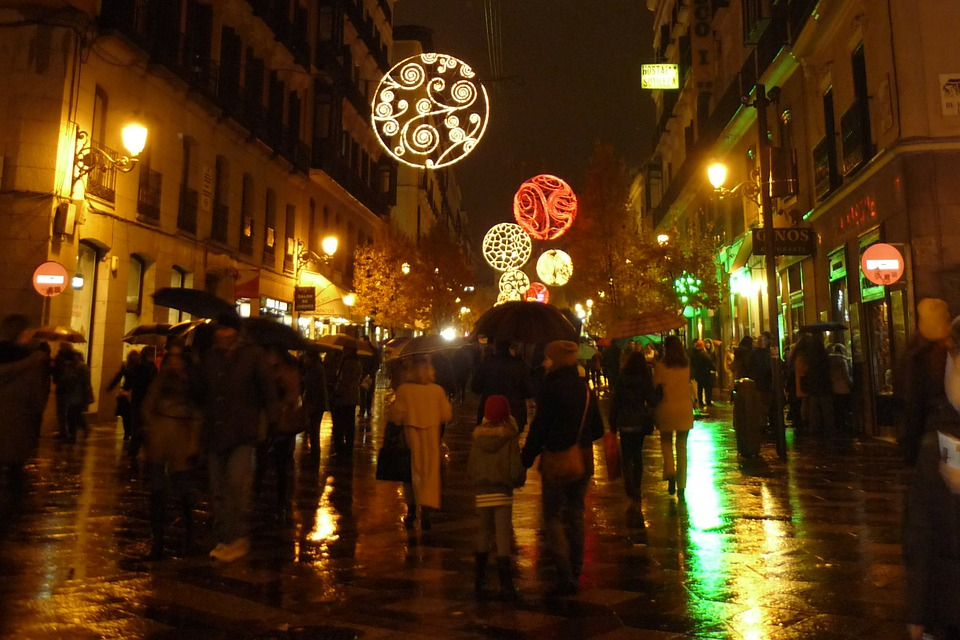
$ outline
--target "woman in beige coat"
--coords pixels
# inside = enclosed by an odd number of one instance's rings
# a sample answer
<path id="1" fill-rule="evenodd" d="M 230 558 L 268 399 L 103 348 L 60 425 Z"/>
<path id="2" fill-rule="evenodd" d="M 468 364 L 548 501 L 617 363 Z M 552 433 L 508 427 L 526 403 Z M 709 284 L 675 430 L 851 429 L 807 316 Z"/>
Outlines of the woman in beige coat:
<path id="1" fill-rule="evenodd" d="M 441 425 L 452 419 L 452 407 L 443 388 L 434 383 L 434 371 L 428 356 L 416 356 L 410 368 L 406 381 L 397 388 L 394 401 L 389 410 L 389 419 L 395 423 L 403 425 L 405 439 L 411 451 L 412 484 L 404 484 L 404 491 L 409 511 L 403 522 L 408 529 L 414 526 L 418 506 L 420 507 L 421 529 L 430 529 L 429 509 L 439 509 L 441 488 L 440 449 Z"/>
<path id="2" fill-rule="evenodd" d="M 668 481 L 668 490 L 672 496 L 676 490 L 679 501 L 683 501 L 685 497 L 687 462 L 687 438 L 689 431 L 693 426 L 693 404 L 690 391 L 690 371 L 689 362 L 683 345 L 679 337 L 672 335 L 664 339 L 664 354 L 662 360 L 656 363 L 654 374 L 654 386 L 659 385 L 662 390 L 662 398 L 655 410 L 656 422 L 660 435 L 664 467 L 663 479 Z M 674 458 L 674 433 L 676 438 L 676 462 Z"/>

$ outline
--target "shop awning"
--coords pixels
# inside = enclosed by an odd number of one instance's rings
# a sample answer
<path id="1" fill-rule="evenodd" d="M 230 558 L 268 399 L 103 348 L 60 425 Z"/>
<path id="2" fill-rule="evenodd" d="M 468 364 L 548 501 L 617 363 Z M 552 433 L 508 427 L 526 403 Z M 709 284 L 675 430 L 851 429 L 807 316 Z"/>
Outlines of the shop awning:
<path id="1" fill-rule="evenodd" d="M 343 297 L 350 293 L 340 288 L 332 282 L 326 286 L 317 290 L 315 311 L 305 313 L 308 315 L 344 317 L 342 318 L 350 318 L 352 314 L 351 308 L 343 302 Z"/>
<path id="2" fill-rule="evenodd" d="M 742 237 L 739 246 L 736 251 L 735 257 L 730 265 L 728 272 L 733 273 L 746 265 L 752 254 L 752 234 L 748 233 Z"/>

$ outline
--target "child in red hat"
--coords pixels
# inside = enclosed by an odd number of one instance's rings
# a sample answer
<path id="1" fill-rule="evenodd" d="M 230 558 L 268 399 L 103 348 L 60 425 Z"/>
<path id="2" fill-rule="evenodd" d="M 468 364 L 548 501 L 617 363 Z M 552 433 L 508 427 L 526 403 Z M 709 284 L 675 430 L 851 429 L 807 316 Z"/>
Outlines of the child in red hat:
<path id="1" fill-rule="evenodd" d="M 477 491 L 476 499 L 479 527 L 475 560 L 475 591 L 478 598 L 483 599 L 486 568 L 492 541 L 496 541 L 496 560 L 500 584 L 501 597 L 509 602 L 517 599 L 517 593 L 513 584 L 510 552 L 512 528 L 512 495 L 514 488 L 522 486 L 525 480 L 525 469 L 521 462 L 519 443 L 519 430 L 512 416 L 508 399 L 502 395 L 493 395 L 486 399 L 483 422 L 474 429 L 468 463 L 468 474 Z"/>

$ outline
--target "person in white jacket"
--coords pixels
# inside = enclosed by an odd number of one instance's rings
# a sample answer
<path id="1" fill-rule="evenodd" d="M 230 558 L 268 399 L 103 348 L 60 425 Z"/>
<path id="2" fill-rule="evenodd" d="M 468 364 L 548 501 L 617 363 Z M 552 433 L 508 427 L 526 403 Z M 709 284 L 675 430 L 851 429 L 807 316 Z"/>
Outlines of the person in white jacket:
<path id="1" fill-rule="evenodd" d="M 654 386 L 662 388 L 662 398 L 655 410 L 657 427 L 660 433 L 663 462 L 663 479 L 668 481 L 668 491 L 672 496 L 676 491 L 678 500 L 685 501 L 687 461 L 687 437 L 693 426 L 693 403 L 690 391 L 690 367 L 686 352 L 679 337 L 671 334 L 664 341 L 664 354 L 662 360 L 656 363 L 654 371 Z M 674 437 L 675 439 L 676 459 L 674 459 Z"/>
<path id="2" fill-rule="evenodd" d="M 440 445 L 441 425 L 452 420 L 452 407 L 444 389 L 434 382 L 434 372 L 429 356 L 416 356 L 409 370 L 406 381 L 397 388 L 394 401 L 389 410 L 389 420 L 402 425 L 405 439 L 411 451 L 411 469 L 412 483 L 404 485 L 404 492 L 409 511 L 403 522 L 408 529 L 414 527 L 419 506 L 421 529 L 430 529 L 429 509 L 440 509 L 441 499 Z"/>

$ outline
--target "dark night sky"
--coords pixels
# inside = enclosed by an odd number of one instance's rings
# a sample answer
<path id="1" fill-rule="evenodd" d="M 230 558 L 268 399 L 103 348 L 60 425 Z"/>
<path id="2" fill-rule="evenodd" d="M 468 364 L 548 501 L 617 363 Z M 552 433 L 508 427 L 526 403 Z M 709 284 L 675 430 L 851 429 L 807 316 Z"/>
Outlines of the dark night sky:
<path id="1" fill-rule="evenodd" d="M 651 97 L 640 89 L 640 64 L 652 62 L 652 18 L 644 0 L 495 0 L 501 12 L 502 75 L 518 77 L 493 84 L 488 60 L 484 0 L 396 0 L 395 25 L 415 24 L 433 29 L 435 50 L 461 58 L 475 69 L 492 97 L 489 127 L 474 152 L 455 166 L 477 256 L 483 235 L 493 223 L 512 221 L 512 197 L 522 181 L 540 173 L 551 173 L 564 179 L 577 191 L 583 180 L 594 143 L 613 143 L 627 162 L 638 166 L 650 153 L 655 125 Z"/>

